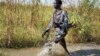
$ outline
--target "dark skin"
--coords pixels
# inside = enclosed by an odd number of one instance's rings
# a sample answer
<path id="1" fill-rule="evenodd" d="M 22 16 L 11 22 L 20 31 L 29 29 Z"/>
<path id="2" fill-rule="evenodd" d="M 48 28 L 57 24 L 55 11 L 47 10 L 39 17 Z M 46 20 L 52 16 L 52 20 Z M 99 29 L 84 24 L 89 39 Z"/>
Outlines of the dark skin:
<path id="1" fill-rule="evenodd" d="M 55 43 L 59 43 L 64 49 L 69 56 L 69 53 L 67 49 L 66 44 L 65 38 L 63 38 L 57 41 L 55 41 Z M 54 8 L 56 12 L 62 10 L 61 7 L 62 4 L 58 4 L 55 0 L 54 4 Z M 42 37 L 45 37 L 43 36 L 51 30 L 46 30 L 42 35 Z M 65 35 L 63 36 L 61 37 L 63 37 L 67 36 Z"/>

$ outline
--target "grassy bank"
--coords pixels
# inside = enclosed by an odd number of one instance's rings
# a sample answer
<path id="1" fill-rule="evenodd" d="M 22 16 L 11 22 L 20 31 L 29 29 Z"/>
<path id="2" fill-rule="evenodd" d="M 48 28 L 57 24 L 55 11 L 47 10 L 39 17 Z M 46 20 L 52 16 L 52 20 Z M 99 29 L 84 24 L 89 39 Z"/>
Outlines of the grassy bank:
<path id="1" fill-rule="evenodd" d="M 0 53 L 0 56 L 4 56 L 3 53 Z"/>
<path id="2" fill-rule="evenodd" d="M 0 47 L 7 47 L 14 48 L 34 46 L 40 46 L 42 44 L 43 40 L 41 37 L 41 35 L 43 31 L 46 27 L 48 23 L 53 12 L 53 8 L 52 7 L 36 5 L 27 5 L 15 4 L 1 3 L 0 6 L 1 10 L 0 8 Z M 99 41 L 100 39 L 100 28 L 99 30 L 100 26 L 100 8 L 95 7 L 91 6 L 87 5 L 89 6 L 83 4 L 82 2 L 83 5 L 82 5 L 77 8 L 71 8 L 73 7 L 65 8 L 65 9 L 68 13 L 69 18 L 69 22 L 72 22 L 77 25 L 76 26 L 75 28 L 71 28 L 68 32 L 68 35 L 66 37 L 67 41 L 73 43 L 80 43 L 93 42 L 100 43 Z"/>

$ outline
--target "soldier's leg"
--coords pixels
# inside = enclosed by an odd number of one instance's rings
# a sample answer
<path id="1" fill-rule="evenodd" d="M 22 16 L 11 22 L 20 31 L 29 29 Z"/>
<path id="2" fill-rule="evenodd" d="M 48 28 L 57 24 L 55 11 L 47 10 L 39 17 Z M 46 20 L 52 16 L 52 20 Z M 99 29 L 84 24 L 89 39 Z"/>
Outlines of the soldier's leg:
<path id="1" fill-rule="evenodd" d="M 71 55 L 70 54 L 66 46 L 66 43 L 64 38 L 62 38 L 59 42 L 62 47 L 63 47 L 67 54 L 67 55 Z"/>

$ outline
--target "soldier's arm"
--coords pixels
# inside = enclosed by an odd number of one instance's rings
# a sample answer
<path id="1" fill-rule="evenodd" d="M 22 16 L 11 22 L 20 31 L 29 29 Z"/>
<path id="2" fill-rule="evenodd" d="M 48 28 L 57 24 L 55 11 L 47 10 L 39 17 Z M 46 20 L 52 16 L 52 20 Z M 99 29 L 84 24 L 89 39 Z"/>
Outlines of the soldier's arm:
<path id="1" fill-rule="evenodd" d="M 68 18 L 69 20 L 67 12 L 65 10 L 63 14 L 64 22 L 63 23 L 64 27 L 68 27 Z"/>
<path id="2" fill-rule="evenodd" d="M 68 29 L 76 26 L 77 25 L 73 24 L 73 22 L 71 23 L 67 22 L 69 21 L 68 14 L 67 12 L 64 13 L 65 17 L 65 20 L 64 21 L 67 26 Z"/>
<path id="3" fill-rule="evenodd" d="M 65 11 L 64 14 L 65 19 L 64 20 L 65 24 L 66 23 L 67 25 L 69 20 L 67 11 Z"/>
<path id="4" fill-rule="evenodd" d="M 51 18 L 49 23 L 46 29 L 46 30 L 50 30 L 53 26 L 53 18 Z"/>
<path id="5" fill-rule="evenodd" d="M 47 27 L 43 33 L 42 32 L 42 37 L 44 37 L 44 36 L 47 32 L 48 34 L 53 25 L 53 19 L 52 17 Z"/>

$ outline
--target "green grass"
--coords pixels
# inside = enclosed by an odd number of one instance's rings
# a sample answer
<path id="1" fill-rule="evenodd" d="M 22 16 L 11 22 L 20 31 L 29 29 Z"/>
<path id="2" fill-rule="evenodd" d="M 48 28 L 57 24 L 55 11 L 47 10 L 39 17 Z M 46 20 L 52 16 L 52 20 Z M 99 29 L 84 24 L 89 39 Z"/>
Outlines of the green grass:
<path id="1" fill-rule="evenodd" d="M 43 29 L 44 31 L 49 22 L 53 12 L 53 8 L 48 6 L 32 5 L 18 5 L 20 4 L 13 5 L 5 4 L 1 6 L 0 13 L 0 47 L 18 48 L 26 47 L 30 47 L 32 46 L 36 47 L 37 46 L 41 46 L 43 41 L 42 37 L 41 39 L 41 35 L 43 31 Z M 93 42 L 100 43 L 99 41 L 100 39 L 100 22 L 99 24 L 100 20 L 100 15 L 99 17 L 100 13 L 99 14 L 100 10 L 99 8 L 94 8 L 92 11 L 94 12 L 89 11 L 83 12 L 85 11 L 81 10 L 83 7 L 80 9 L 81 8 L 77 8 L 73 11 L 72 12 L 72 8 L 64 9 L 68 11 L 69 21 L 70 22 L 72 22 L 78 26 L 74 28 L 72 28 L 68 31 L 67 40 L 68 42 L 75 43 L 80 43 Z M 87 6 L 86 9 L 88 9 Z M 51 37 L 53 37 L 52 35 Z"/>

